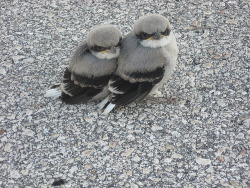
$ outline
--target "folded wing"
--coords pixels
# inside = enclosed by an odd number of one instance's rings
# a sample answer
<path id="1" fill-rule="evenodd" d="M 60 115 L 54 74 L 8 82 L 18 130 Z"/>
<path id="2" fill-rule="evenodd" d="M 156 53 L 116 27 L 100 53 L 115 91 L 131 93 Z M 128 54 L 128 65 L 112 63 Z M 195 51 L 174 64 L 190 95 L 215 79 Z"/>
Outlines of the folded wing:
<path id="1" fill-rule="evenodd" d="M 78 75 L 74 73 L 70 72 L 70 71 L 67 67 L 66 69 L 63 78 L 63 82 L 61 85 L 62 94 L 61 96 L 61 100 L 69 104 L 75 104 L 82 103 L 86 102 L 101 92 L 102 92 L 103 88 L 107 85 L 108 81 L 112 76 L 113 75 L 108 75 L 97 77 L 89 77 L 82 75 Z"/>
<path id="2" fill-rule="evenodd" d="M 125 75 L 125 79 L 119 75 L 115 75 L 110 79 L 109 84 L 109 90 L 112 92 L 110 102 L 117 105 L 126 105 L 137 100 L 139 101 L 143 99 L 150 93 L 154 86 L 162 80 L 164 73 L 164 67 L 159 67 L 154 70 L 146 72 L 140 72 L 126 73 Z"/>

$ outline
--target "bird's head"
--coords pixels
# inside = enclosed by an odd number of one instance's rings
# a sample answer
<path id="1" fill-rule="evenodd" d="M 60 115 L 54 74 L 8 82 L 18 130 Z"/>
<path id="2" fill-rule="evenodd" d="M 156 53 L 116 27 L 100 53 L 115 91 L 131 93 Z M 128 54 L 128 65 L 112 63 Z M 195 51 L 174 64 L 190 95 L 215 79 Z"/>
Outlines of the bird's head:
<path id="1" fill-rule="evenodd" d="M 87 43 L 89 47 L 89 48 L 94 55 L 100 59 L 109 59 L 116 58 L 119 56 L 120 52 L 120 47 L 121 43 L 122 35 L 119 29 L 113 25 L 101 25 L 95 27 L 91 29 L 87 37 Z"/>
<path id="2" fill-rule="evenodd" d="M 168 45 L 170 41 L 168 38 L 170 37 L 171 31 L 171 26 L 167 18 L 158 14 L 148 14 L 150 15 L 143 16 L 137 20 L 134 24 L 134 28 L 133 31 L 134 33 L 141 42 L 142 45 L 146 47 L 156 48 L 161 47 Z"/>

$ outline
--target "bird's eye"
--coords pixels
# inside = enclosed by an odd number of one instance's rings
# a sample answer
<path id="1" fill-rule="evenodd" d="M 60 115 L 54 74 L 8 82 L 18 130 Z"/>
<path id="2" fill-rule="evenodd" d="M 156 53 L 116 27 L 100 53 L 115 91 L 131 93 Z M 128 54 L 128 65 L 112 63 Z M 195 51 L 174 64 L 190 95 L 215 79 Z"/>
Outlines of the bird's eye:
<path id="1" fill-rule="evenodd" d="M 151 35 L 144 32 L 141 34 L 143 39 L 147 39 L 151 37 Z"/>
<path id="2" fill-rule="evenodd" d="M 107 48 L 99 46 L 96 46 L 94 47 L 95 51 L 100 52 L 106 50 Z"/>
<path id="3" fill-rule="evenodd" d="M 143 32 L 141 34 L 142 39 L 146 40 L 147 39 L 148 39 L 154 35 L 155 34 L 150 34 Z"/>
<path id="4" fill-rule="evenodd" d="M 103 48 L 99 46 L 96 46 L 96 49 L 99 51 L 101 51 Z"/>
<path id="5" fill-rule="evenodd" d="M 146 33 L 141 33 L 141 37 L 144 39 L 146 39 Z"/>
<path id="6" fill-rule="evenodd" d="M 138 34 L 135 35 L 141 40 L 145 40 L 153 36 L 155 34 L 148 34 L 144 32 L 142 32 Z"/>
<path id="7" fill-rule="evenodd" d="M 168 28 L 163 32 L 160 34 L 167 36 L 170 34 L 170 30 Z"/>

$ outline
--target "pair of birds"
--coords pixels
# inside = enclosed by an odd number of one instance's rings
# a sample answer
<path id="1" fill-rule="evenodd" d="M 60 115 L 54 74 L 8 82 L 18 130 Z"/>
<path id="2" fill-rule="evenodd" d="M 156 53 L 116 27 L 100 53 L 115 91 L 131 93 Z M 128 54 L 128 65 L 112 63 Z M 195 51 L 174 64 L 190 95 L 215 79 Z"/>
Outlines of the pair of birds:
<path id="1" fill-rule="evenodd" d="M 83 103 L 96 100 L 103 100 L 98 106 L 104 110 L 104 114 L 108 114 L 115 106 L 125 105 L 141 100 L 158 88 L 171 77 L 176 64 L 178 50 L 175 37 L 168 19 L 158 14 L 151 14 L 142 17 L 137 20 L 134 25 L 133 31 L 123 38 L 121 33 L 114 25 L 107 25 L 97 26 L 92 29 L 88 35 L 86 40 L 78 46 L 71 58 L 69 66 L 65 69 L 62 84 L 53 86 L 45 95 L 46 97 L 59 98 L 64 102 L 68 104 L 74 104 Z"/>

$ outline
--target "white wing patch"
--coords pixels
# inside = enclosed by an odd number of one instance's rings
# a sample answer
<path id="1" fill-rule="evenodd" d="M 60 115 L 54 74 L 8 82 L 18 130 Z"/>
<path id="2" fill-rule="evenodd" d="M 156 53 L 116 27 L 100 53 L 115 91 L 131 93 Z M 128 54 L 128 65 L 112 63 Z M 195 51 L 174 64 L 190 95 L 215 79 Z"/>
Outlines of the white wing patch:
<path id="1" fill-rule="evenodd" d="M 66 85 L 67 87 L 68 83 L 62 83 L 60 87 L 61 88 L 61 92 L 62 91 L 68 95 L 72 97 L 73 95 L 66 90 Z"/>
<path id="2" fill-rule="evenodd" d="M 116 90 L 118 89 L 116 88 L 111 86 L 112 83 L 114 83 L 114 81 L 109 81 L 108 86 L 109 91 L 116 94 L 124 94 L 124 92 Z"/>
<path id="3" fill-rule="evenodd" d="M 116 90 L 118 89 L 116 88 L 115 88 L 111 86 L 109 88 L 110 93 L 111 92 L 117 94 L 124 94 L 124 92 Z"/>

